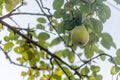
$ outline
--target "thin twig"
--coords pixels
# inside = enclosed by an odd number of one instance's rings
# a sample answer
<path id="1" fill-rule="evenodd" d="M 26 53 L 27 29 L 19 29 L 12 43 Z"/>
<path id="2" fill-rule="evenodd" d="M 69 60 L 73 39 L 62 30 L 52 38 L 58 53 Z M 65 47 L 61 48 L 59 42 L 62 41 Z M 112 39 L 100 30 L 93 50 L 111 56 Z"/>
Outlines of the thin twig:
<path id="1" fill-rule="evenodd" d="M 8 18 L 16 24 L 16 26 L 20 27 L 20 25 L 11 17 Z"/>
<path id="2" fill-rule="evenodd" d="M 32 16 L 30 15 L 39 16 L 47 16 L 43 14 L 38 13 L 34 13 L 24 12 L 16 13 L 18 12 L 14 13 L 9 13 L 1 17 L 0 18 L 1 19 L 9 18 L 10 16 L 19 15 L 24 15 L 24 16 L 28 15 Z M 49 16 L 49 17 L 53 15 L 46 15 Z"/>
<path id="3" fill-rule="evenodd" d="M 50 59 L 50 63 L 52 67 L 52 72 L 48 80 L 52 80 L 51 79 L 53 75 L 54 66 L 52 62 L 52 58 L 53 60 L 52 56 Z"/>
<path id="4" fill-rule="evenodd" d="M 117 65 L 114 61 L 112 56 L 105 53 L 101 54 L 100 54 L 94 57 L 89 60 L 84 62 L 85 63 L 75 69 L 76 70 L 80 69 L 82 67 L 90 62 L 95 59 L 99 57 L 104 55 L 110 57 L 111 61 L 113 62 L 116 67 Z"/>
<path id="5" fill-rule="evenodd" d="M 61 69 L 65 74 L 67 76 L 68 80 L 71 80 L 69 75 L 68 74 L 63 68 L 60 64 L 56 59 L 54 59 L 55 61 Z"/>
<path id="6" fill-rule="evenodd" d="M 40 0 L 40 2 L 42 6 L 42 8 L 47 10 L 50 15 L 52 15 L 52 13 L 51 13 L 49 8 L 43 6 L 43 4 L 42 0 Z"/>
<path id="7" fill-rule="evenodd" d="M 18 66 L 30 69 L 31 68 L 37 70 L 44 70 L 42 68 L 36 67 L 31 67 L 24 65 L 22 65 L 13 61 L 12 60 L 8 54 L 8 52 L 5 52 L 3 48 L 1 46 L 0 48 L 5 55 L 7 59 L 8 59 L 10 63 L 15 65 Z"/>
<path id="8" fill-rule="evenodd" d="M 40 9 L 45 16 L 46 14 L 44 10 L 43 10 L 38 0 L 36 0 L 37 3 Z"/>
<path id="9" fill-rule="evenodd" d="M 68 0 L 66 0 L 67 4 L 68 4 L 69 10 L 73 18 L 75 17 L 74 13 L 70 4 Z"/>
<path id="10" fill-rule="evenodd" d="M 46 15 L 48 14 L 44 15 L 46 14 L 34 13 L 25 12 L 22 12 L 18 13 L 13 13 L 10 15 L 28 15 L 41 16 L 47 16 L 51 17 L 53 15 Z"/>
<path id="11" fill-rule="evenodd" d="M 2 50 L 6 57 L 10 62 L 11 63 L 15 65 L 27 68 L 31 68 L 30 67 L 16 63 L 12 61 L 8 54 L 8 52 L 5 52 L 3 48 L 1 46 L 0 49 Z"/>

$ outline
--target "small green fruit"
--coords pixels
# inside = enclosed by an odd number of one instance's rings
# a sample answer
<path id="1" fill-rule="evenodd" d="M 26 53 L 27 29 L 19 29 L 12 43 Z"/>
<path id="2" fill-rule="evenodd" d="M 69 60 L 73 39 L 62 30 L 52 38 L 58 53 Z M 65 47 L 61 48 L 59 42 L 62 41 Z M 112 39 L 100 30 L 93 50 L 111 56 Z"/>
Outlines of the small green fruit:
<path id="1" fill-rule="evenodd" d="M 71 33 L 71 37 L 73 45 L 75 44 L 76 45 L 80 44 L 80 45 L 84 46 L 88 43 L 89 39 L 89 34 L 85 27 L 84 26 L 84 25 L 80 26 L 77 26 L 73 29 Z"/>

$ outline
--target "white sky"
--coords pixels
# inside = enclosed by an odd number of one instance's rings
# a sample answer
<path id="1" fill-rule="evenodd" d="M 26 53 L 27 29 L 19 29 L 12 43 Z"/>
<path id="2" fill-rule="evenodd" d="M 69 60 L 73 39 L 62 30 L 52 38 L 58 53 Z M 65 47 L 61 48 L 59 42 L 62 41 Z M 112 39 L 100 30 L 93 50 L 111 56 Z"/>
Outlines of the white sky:
<path id="1" fill-rule="evenodd" d="M 4 54 L 0 51 L 0 79 L 3 80 L 24 80 L 23 77 L 20 76 L 21 71 L 26 70 L 25 68 L 19 67 L 9 63 L 9 61 L 5 58 Z M 112 12 L 111 14 L 111 18 L 108 20 L 107 21 L 104 25 L 104 32 L 108 32 L 112 35 L 113 39 L 117 45 L 117 49 L 118 48 L 120 47 L 120 11 L 119 11 L 114 8 L 110 6 Z M 103 66 L 102 69 L 102 74 L 104 75 L 104 79 L 102 80 L 112 80 L 112 76 L 109 73 L 109 69 L 111 66 L 112 65 L 106 62 L 101 62 L 103 63 L 99 65 Z M 27 17 L 23 20 L 25 21 L 20 21 L 23 19 L 20 17 L 19 16 L 16 20 L 20 22 L 20 24 L 27 26 L 26 21 L 31 22 L 32 22 L 31 26 L 34 26 L 35 23 L 36 25 L 35 18 L 28 16 L 29 17 L 25 16 Z M 34 12 L 39 12 L 37 8 L 35 8 L 34 0 L 26 0 L 30 3 L 29 4 L 26 8 L 23 8 L 24 11 L 26 11 L 26 10 L 31 12 L 36 11 Z M 112 50 L 106 50 L 109 54 L 114 55 L 115 53 L 115 49 L 110 49 Z M 116 5 L 113 1 L 109 0 L 110 1 L 115 5 Z M 51 5 L 49 4 L 51 3 L 47 4 L 47 5 Z M 31 10 L 31 6 L 32 4 L 32 8 Z M 120 6 L 116 6 L 119 7 L 120 9 Z"/>

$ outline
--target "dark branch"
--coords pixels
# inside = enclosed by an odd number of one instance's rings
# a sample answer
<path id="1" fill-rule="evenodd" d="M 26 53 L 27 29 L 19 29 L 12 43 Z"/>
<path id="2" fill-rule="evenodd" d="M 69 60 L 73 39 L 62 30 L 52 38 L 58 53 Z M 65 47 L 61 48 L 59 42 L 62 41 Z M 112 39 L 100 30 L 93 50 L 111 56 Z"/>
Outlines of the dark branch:
<path id="1" fill-rule="evenodd" d="M 39 16 L 46 16 L 51 17 L 53 15 L 46 15 L 38 13 L 31 13 L 25 12 L 21 12 L 19 13 L 9 13 L 1 17 L 0 18 L 1 19 L 9 18 L 10 17 L 16 15 L 29 15 L 32 16 L 30 15 Z"/>
<path id="2" fill-rule="evenodd" d="M 66 72 L 57 60 L 55 58 L 55 61 L 61 69 L 65 74 L 67 76 L 68 80 L 71 80 L 69 74 L 68 76 L 68 72 L 67 74 Z"/>
<path id="3" fill-rule="evenodd" d="M 68 64 L 60 58 L 54 54 L 52 53 L 47 49 L 43 47 L 36 42 L 31 39 L 30 39 L 26 36 L 15 29 L 10 25 L 5 22 L 1 20 L 0 19 L 0 23 L 10 29 L 14 32 L 21 36 L 22 37 L 27 40 L 31 43 L 38 47 L 42 50 L 43 50 L 49 54 L 49 55 L 55 59 L 59 60 L 61 62 L 67 66 L 72 70 L 75 71 L 75 72 L 81 79 L 81 76 L 79 72 L 73 68 Z M 36 67 L 35 66 L 35 68 L 36 68 Z M 33 69 L 34 69 L 34 68 L 33 67 Z"/>
<path id="4" fill-rule="evenodd" d="M 117 65 L 114 61 L 112 56 L 105 53 L 101 54 L 100 54 L 94 57 L 89 60 L 84 62 L 85 63 L 75 69 L 76 70 L 80 69 L 82 67 L 90 62 L 95 59 L 99 57 L 104 55 L 110 57 L 111 61 L 113 62 L 116 67 Z"/>
<path id="5" fill-rule="evenodd" d="M 28 15 L 32 16 L 30 15 L 39 16 L 47 16 L 51 17 L 53 15 L 46 15 L 38 13 L 29 13 L 25 12 L 22 12 L 18 13 L 13 13 L 10 15 Z"/>
<path id="6" fill-rule="evenodd" d="M 51 79 L 53 75 L 54 66 L 52 62 L 52 59 L 54 58 L 50 58 L 50 63 L 52 67 L 52 71 L 51 75 L 48 80 L 52 80 Z"/>
<path id="7" fill-rule="evenodd" d="M 20 27 L 20 25 L 11 17 L 9 17 L 10 20 L 14 23 L 15 23 L 16 26 Z"/>

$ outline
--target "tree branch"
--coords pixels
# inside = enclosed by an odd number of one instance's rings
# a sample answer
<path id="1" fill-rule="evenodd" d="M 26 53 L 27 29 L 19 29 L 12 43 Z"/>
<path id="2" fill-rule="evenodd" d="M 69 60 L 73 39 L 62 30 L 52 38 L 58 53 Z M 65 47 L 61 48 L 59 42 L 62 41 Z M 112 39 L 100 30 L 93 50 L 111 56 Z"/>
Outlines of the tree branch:
<path id="1" fill-rule="evenodd" d="M 36 42 L 31 39 L 30 39 L 26 36 L 15 29 L 10 25 L 5 22 L 1 20 L 0 19 L 0 23 L 10 29 L 14 32 L 21 36 L 22 37 L 27 40 L 31 43 L 38 47 L 42 50 L 43 50 L 49 54 L 49 55 L 55 59 L 59 60 L 60 61 L 67 66 L 72 70 L 76 73 L 74 74 L 77 74 L 81 79 L 81 76 L 79 72 L 73 68 L 68 64 L 60 58 L 54 54 L 52 53 L 47 49 L 43 47 Z M 14 63 L 13 62 L 13 64 L 14 64 Z M 33 69 L 34 69 L 34 68 L 33 67 Z"/>
<path id="2" fill-rule="evenodd" d="M 90 62 L 95 59 L 99 57 L 104 55 L 110 57 L 111 61 L 113 62 L 116 67 L 117 65 L 114 61 L 111 55 L 105 54 L 107 53 L 103 53 L 101 54 L 100 54 L 94 57 L 89 60 L 84 62 L 85 63 L 75 69 L 76 70 L 80 69 L 82 67 Z"/>
<path id="3" fill-rule="evenodd" d="M 11 59 L 8 54 L 8 52 L 5 52 L 3 48 L 1 46 L 0 49 L 2 50 L 6 57 L 10 62 L 11 63 L 15 65 L 27 68 L 31 68 L 30 67 L 16 63 L 13 61 Z"/>
<path id="4" fill-rule="evenodd" d="M 61 69 L 65 74 L 67 76 L 68 80 L 71 80 L 69 74 L 68 76 L 68 72 L 67 74 L 66 72 L 57 60 L 55 58 L 55 61 Z"/>
<path id="5" fill-rule="evenodd" d="M 13 16 L 14 15 L 28 15 L 41 16 L 47 16 L 51 17 L 53 15 L 46 15 L 38 13 L 33 13 L 25 12 L 22 12 L 18 13 L 14 13 L 10 14 Z"/>
<path id="6" fill-rule="evenodd" d="M 46 15 L 38 13 L 33 13 L 25 12 L 15 13 L 11 13 L 11 12 L 1 17 L 0 18 L 1 19 L 9 18 L 10 16 L 19 15 L 29 15 L 32 16 L 30 15 L 39 16 L 46 16 L 51 17 L 53 15 Z"/>

